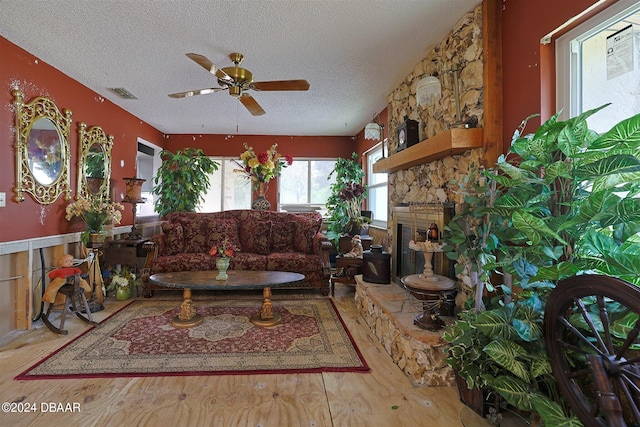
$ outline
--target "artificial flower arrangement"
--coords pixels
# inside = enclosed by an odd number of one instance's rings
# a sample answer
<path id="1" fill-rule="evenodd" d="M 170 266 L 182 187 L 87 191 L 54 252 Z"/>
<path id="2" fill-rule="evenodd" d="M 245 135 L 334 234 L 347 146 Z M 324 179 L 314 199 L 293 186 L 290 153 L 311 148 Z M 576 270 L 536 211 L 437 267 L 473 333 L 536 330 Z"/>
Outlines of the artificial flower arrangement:
<path id="1" fill-rule="evenodd" d="M 223 257 L 227 258 L 235 256 L 236 253 L 241 250 L 227 239 L 224 240 L 213 245 L 209 251 L 209 255 L 216 257 Z"/>
<path id="2" fill-rule="evenodd" d="M 109 278 L 110 282 L 106 290 L 116 290 L 119 288 L 131 288 L 141 286 L 141 284 L 136 275 L 128 268 L 124 267 L 120 270 L 111 270 Z"/>
<path id="3" fill-rule="evenodd" d="M 370 222 L 369 218 L 362 216 L 361 211 L 361 207 L 363 199 L 366 193 L 366 187 L 359 183 L 349 183 L 340 191 L 339 196 L 345 203 L 346 213 L 348 218 L 347 229 L 352 226 L 359 227 L 366 223 Z"/>
<path id="4" fill-rule="evenodd" d="M 283 155 L 277 152 L 277 144 L 273 144 L 270 149 L 265 152 L 261 152 L 256 154 L 252 147 L 244 143 L 245 151 L 241 153 L 239 166 L 243 167 L 237 171 L 245 174 L 253 183 L 255 187 L 260 183 L 267 183 L 272 179 L 279 176 L 283 167 L 287 167 L 293 163 L 293 159 L 291 155 Z"/>
<path id="5" fill-rule="evenodd" d="M 93 198 L 89 200 L 81 198 L 66 207 L 66 219 L 70 220 L 75 217 L 80 218 L 85 224 L 87 228 L 83 232 L 81 236 L 82 241 L 86 244 L 89 240 L 89 234 L 94 233 L 103 233 L 105 225 L 110 222 L 115 225 L 120 223 L 124 207 L 121 203 L 105 201 L 99 198 Z"/>

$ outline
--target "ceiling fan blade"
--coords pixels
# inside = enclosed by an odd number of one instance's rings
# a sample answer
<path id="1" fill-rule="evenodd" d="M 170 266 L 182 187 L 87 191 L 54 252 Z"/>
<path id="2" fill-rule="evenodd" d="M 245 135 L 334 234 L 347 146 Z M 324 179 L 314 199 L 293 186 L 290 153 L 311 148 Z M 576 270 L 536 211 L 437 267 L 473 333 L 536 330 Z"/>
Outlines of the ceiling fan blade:
<path id="1" fill-rule="evenodd" d="M 244 106 L 252 115 L 257 116 L 264 115 L 265 112 L 262 108 L 252 96 L 244 94 L 238 98 Z"/>
<path id="2" fill-rule="evenodd" d="M 304 91 L 308 90 L 310 86 L 307 80 L 282 80 L 280 81 L 271 81 L 255 82 L 250 85 L 251 89 L 262 91 Z"/>
<path id="3" fill-rule="evenodd" d="M 229 82 L 233 82 L 233 78 L 231 77 L 222 70 L 212 63 L 209 59 L 202 55 L 194 53 L 188 53 L 185 55 L 204 68 L 209 72 L 213 74 L 219 79 Z"/>
<path id="4" fill-rule="evenodd" d="M 170 94 L 168 96 L 172 98 L 183 98 L 198 95 L 214 93 L 225 89 L 223 88 L 207 88 L 205 89 L 195 90 L 189 91 Z"/>

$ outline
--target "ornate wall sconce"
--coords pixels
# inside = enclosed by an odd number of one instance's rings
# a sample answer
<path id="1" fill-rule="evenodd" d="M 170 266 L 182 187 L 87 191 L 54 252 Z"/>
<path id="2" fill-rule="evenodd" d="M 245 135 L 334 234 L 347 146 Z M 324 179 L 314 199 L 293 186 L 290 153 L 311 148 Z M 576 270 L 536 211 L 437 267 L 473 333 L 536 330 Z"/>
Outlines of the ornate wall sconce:
<path id="1" fill-rule="evenodd" d="M 382 158 L 386 157 L 385 151 L 384 132 L 384 125 L 380 123 L 380 118 L 377 113 L 374 117 L 373 122 L 369 123 L 365 126 L 364 135 L 365 139 L 377 140 L 382 142 Z"/>

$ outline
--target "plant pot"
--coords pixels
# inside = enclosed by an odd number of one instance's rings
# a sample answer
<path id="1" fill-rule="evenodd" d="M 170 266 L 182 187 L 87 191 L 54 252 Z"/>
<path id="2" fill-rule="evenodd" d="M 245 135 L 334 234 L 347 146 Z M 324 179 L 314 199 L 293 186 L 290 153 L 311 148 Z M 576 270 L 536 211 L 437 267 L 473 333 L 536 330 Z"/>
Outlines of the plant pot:
<path id="1" fill-rule="evenodd" d="M 465 380 L 455 372 L 454 378 L 458 389 L 460 400 L 462 403 L 484 418 L 488 412 L 485 407 L 485 390 L 475 387 L 473 389 L 469 389 Z"/>
<path id="2" fill-rule="evenodd" d="M 216 275 L 216 280 L 221 281 L 227 280 L 228 278 L 227 270 L 228 270 L 230 262 L 230 258 L 226 257 L 220 257 L 216 259 L 216 267 L 219 272 L 217 276 Z"/>
<path id="3" fill-rule="evenodd" d="M 116 300 L 121 301 L 127 300 L 131 298 L 131 288 L 129 287 L 123 287 L 119 286 L 116 290 Z"/>
<path id="4" fill-rule="evenodd" d="M 87 188 L 91 194 L 95 195 L 99 194 L 105 178 L 86 177 Z"/>
<path id="5" fill-rule="evenodd" d="M 105 242 L 106 234 L 104 233 L 89 233 L 89 244 L 93 246 L 94 245 L 101 245 Z"/>

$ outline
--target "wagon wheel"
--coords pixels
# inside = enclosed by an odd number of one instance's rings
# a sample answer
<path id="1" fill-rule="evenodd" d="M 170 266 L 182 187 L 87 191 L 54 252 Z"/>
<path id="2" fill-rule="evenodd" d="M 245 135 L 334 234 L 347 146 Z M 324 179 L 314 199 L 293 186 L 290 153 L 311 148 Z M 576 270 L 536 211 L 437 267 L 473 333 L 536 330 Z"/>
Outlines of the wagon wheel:
<path id="1" fill-rule="evenodd" d="M 545 312 L 545 338 L 553 372 L 563 396 L 567 398 L 573 410 L 586 426 L 615 426 L 640 425 L 640 288 L 623 280 L 597 275 L 581 275 L 562 281 L 549 296 Z"/>

